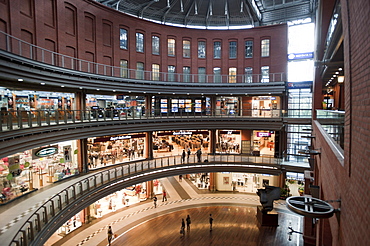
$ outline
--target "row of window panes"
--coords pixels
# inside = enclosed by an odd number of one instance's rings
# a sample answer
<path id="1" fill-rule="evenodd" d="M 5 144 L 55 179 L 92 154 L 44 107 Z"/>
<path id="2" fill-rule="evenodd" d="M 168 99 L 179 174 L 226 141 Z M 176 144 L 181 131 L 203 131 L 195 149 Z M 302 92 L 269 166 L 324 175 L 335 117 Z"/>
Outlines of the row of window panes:
<path id="1" fill-rule="evenodd" d="M 156 81 L 160 80 L 160 64 L 152 64 L 152 76 L 151 80 L 156 80 Z M 253 83 L 253 67 L 246 67 L 245 72 L 244 83 Z M 136 71 L 136 79 L 144 79 L 144 63 L 141 62 L 137 62 Z M 128 78 L 128 60 L 120 60 L 121 73 L 121 77 Z M 269 82 L 269 66 L 262 66 L 261 69 L 261 82 Z M 198 82 L 206 82 L 206 67 L 198 67 Z M 229 68 L 229 83 L 236 83 L 237 72 L 237 68 L 231 67 L 233 68 Z M 182 72 L 183 78 L 183 82 L 190 82 L 190 71 L 191 71 L 190 67 L 184 66 Z M 222 82 L 221 77 L 221 69 L 222 68 L 218 67 L 213 68 L 214 82 Z M 169 64 L 168 69 L 168 81 L 175 81 L 175 66 Z"/>
<path id="2" fill-rule="evenodd" d="M 270 39 L 262 39 L 261 42 L 261 57 L 268 57 L 270 54 Z M 120 28 L 120 49 L 128 49 L 128 35 L 127 30 Z M 136 33 L 136 51 L 144 53 L 144 34 L 140 33 Z M 229 59 L 237 59 L 237 41 L 229 41 Z M 157 36 L 152 36 L 152 54 L 159 55 L 160 51 L 160 38 Z M 253 58 L 253 40 L 249 40 L 245 42 L 245 58 Z M 221 59 L 221 42 L 216 40 L 213 44 L 213 55 L 214 59 Z M 198 58 L 206 58 L 206 41 L 198 41 Z M 167 40 L 168 44 L 168 56 L 175 56 L 176 39 L 170 38 Z M 183 58 L 190 58 L 191 51 L 190 53 L 191 44 L 189 40 L 183 40 Z"/>

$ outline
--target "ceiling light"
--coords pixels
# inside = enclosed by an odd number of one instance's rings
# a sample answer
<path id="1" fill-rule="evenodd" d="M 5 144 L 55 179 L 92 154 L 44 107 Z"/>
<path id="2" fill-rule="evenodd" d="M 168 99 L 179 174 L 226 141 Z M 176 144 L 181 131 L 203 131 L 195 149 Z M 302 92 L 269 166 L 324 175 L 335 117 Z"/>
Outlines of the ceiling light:
<path id="1" fill-rule="evenodd" d="M 79 87 L 79 89 L 83 89 L 83 87 Z"/>
<path id="2" fill-rule="evenodd" d="M 339 74 L 338 70 L 336 73 L 335 71 L 335 74 Z"/>
<path id="3" fill-rule="evenodd" d="M 45 85 L 45 83 L 40 83 L 41 85 Z"/>
<path id="4" fill-rule="evenodd" d="M 343 83 L 344 81 L 344 76 L 338 76 L 338 83 Z"/>
<path id="5" fill-rule="evenodd" d="M 98 91 L 101 89 L 96 89 Z"/>
<path id="6" fill-rule="evenodd" d="M 19 77 L 18 81 L 21 82 L 24 80 L 20 78 Z"/>
<path id="7" fill-rule="evenodd" d="M 338 71 L 342 71 L 343 69 L 344 68 L 339 68 Z"/>
<path id="8" fill-rule="evenodd" d="M 116 90 L 113 90 L 113 92 L 116 92 Z"/>
<path id="9" fill-rule="evenodd" d="M 63 84 L 61 87 L 65 87 Z"/>

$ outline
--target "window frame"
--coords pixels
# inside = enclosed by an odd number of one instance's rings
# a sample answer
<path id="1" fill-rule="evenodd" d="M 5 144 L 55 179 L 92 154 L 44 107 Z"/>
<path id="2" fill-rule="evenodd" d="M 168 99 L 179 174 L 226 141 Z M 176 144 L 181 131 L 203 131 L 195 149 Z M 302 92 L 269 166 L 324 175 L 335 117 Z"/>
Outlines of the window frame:
<path id="1" fill-rule="evenodd" d="M 136 32 L 136 52 L 144 53 L 144 34 L 140 32 Z"/>
<path id="2" fill-rule="evenodd" d="M 159 55 L 160 53 L 160 37 L 156 35 L 152 35 L 152 54 L 155 55 Z M 154 40 L 159 40 L 157 41 Z"/>
<path id="3" fill-rule="evenodd" d="M 229 41 L 229 59 L 236 59 L 237 57 L 237 41 Z M 231 44 L 235 44 L 235 46 L 234 46 Z M 235 56 L 232 56 L 233 55 Z"/>
<path id="4" fill-rule="evenodd" d="M 176 42 L 175 38 L 168 38 L 167 41 L 167 55 L 173 57 L 175 57 L 176 51 Z M 172 41 L 174 42 L 169 42 Z"/>
<path id="5" fill-rule="evenodd" d="M 205 59 L 206 57 L 206 41 L 198 41 L 198 58 Z"/>
<path id="6" fill-rule="evenodd" d="M 120 28 L 120 49 L 122 49 L 127 50 L 128 48 L 128 33 L 127 29 L 123 28 Z M 125 39 L 124 36 L 121 35 L 125 34 L 126 35 Z M 124 30 L 124 34 L 123 32 Z"/>

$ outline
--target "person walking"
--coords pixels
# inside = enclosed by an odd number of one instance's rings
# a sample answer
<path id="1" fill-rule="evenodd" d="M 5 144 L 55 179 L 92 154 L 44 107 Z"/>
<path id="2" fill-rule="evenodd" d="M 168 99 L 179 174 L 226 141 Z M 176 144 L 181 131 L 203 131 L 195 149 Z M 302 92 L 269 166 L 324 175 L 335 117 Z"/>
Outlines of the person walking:
<path id="1" fill-rule="evenodd" d="M 185 161 L 186 153 L 184 148 L 182 154 L 181 158 L 181 162 L 184 163 Z"/>
<path id="2" fill-rule="evenodd" d="M 108 241 L 109 245 L 111 245 L 111 241 L 113 237 L 113 232 L 111 226 L 108 226 L 108 232 L 107 230 L 108 237 Z"/>
<path id="3" fill-rule="evenodd" d="M 191 222 L 190 215 L 187 215 L 186 220 L 187 230 L 190 230 L 190 226 Z"/>
<path id="4" fill-rule="evenodd" d="M 154 204 L 155 209 L 157 206 L 157 197 L 156 198 L 155 194 L 153 198 Z"/>
<path id="5" fill-rule="evenodd" d="M 201 149 L 198 149 L 196 153 L 197 154 L 198 162 L 201 162 L 201 157 L 202 153 Z"/>
<path id="6" fill-rule="evenodd" d="M 209 217 L 210 231 L 212 231 L 213 219 L 212 215 L 211 213 Z"/>
<path id="7" fill-rule="evenodd" d="M 167 194 L 165 190 L 163 190 L 163 195 L 162 202 L 167 201 Z"/>
<path id="8" fill-rule="evenodd" d="M 185 236 L 185 222 L 183 218 L 181 224 L 180 234 L 182 234 L 182 236 Z"/>
<path id="9" fill-rule="evenodd" d="M 189 162 L 190 157 L 191 153 L 191 151 L 190 147 L 188 147 L 187 152 L 187 161 Z"/>

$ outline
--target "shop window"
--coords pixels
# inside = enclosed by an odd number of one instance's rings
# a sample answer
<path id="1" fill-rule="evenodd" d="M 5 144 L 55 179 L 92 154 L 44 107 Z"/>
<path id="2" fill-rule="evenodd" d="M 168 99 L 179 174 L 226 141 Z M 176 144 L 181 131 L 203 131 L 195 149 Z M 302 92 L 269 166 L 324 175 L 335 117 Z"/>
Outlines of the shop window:
<path id="1" fill-rule="evenodd" d="M 190 58 L 191 51 L 190 48 L 191 45 L 189 40 L 183 40 L 183 57 L 186 58 Z"/>
<path id="2" fill-rule="evenodd" d="M 233 41 L 229 42 L 229 57 L 230 59 L 234 59 L 237 58 L 237 43 L 236 41 Z"/>
<path id="3" fill-rule="evenodd" d="M 216 59 L 220 59 L 221 57 L 221 43 L 220 41 L 216 41 L 215 43 L 214 41 L 214 58 Z"/>
<path id="4" fill-rule="evenodd" d="M 221 73 L 221 69 L 220 67 L 217 67 L 213 68 L 213 70 L 214 80 L 212 80 L 216 83 L 220 83 L 222 82 L 221 78 L 222 80 Z"/>
<path id="5" fill-rule="evenodd" d="M 228 83 L 236 83 L 236 80 L 237 68 L 229 68 L 229 70 Z"/>
<path id="6" fill-rule="evenodd" d="M 269 56 L 270 44 L 270 40 L 268 39 L 263 39 L 265 40 L 261 40 L 261 57 L 269 57 L 270 55 Z"/>
<path id="7" fill-rule="evenodd" d="M 261 69 L 261 82 L 264 83 L 269 82 L 269 66 L 262 66 Z"/>
<path id="8" fill-rule="evenodd" d="M 253 41 L 249 40 L 250 41 L 245 41 L 245 58 L 252 58 L 253 56 Z"/>
<path id="9" fill-rule="evenodd" d="M 172 82 L 175 81 L 175 66 L 169 65 L 168 68 L 168 81 Z"/>
<path id="10" fill-rule="evenodd" d="M 136 51 L 139 52 L 144 52 L 144 34 L 140 33 L 136 33 Z"/>
<path id="11" fill-rule="evenodd" d="M 204 83 L 205 81 L 206 83 L 206 68 L 204 67 L 199 67 L 198 70 L 198 82 Z"/>
<path id="12" fill-rule="evenodd" d="M 168 38 L 168 56 L 175 56 L 175 39 L 170 38 L 169 40 Z"/>
<path id="13" fill-rule="evenodd" d="M 160 65 L 158 64 L 152 64 L 152 80 L 159 81 L 160 79 Z"/>
<path id="14" fill-rule="evenodd" d="M 144 63 L 140 62 L 137 62 L 136 75 L 136 79 L 144 79 Z"/>
<path id="15" fill-rule="evenodd" d="M 127 30 L 121 28 L 120 31 L 120 48 L 123 49 L 128 49 L 128 47 L 127 43 L 128 37 Z"/>
<path id="16" fill-rule="evenodd" d="M 253 78 L 252 76 L 253 72 L 253 68 L 251 67 L 246 67 L 245 69 L 245 73 L 244 82 L 247 83 L 251 83 L 253 82 Z"/>
<path id="17" fill-rule="evenodd" d="M 128 78 L 128 61 L 126 60 L 120 60 L 120 65 L 121 77 L 126 78 Z"/>
<path id="18" fill-rule="evenodd" d="M 205 58 L 206 56 L 206 42 L 204 41 L 199 41 L 198 44 L 198 58 Z"/>
<path id="19" fill-rule="evenodd" d="M 152 54 L 157 55 L 161 54 L 160 53 L 160 38 L 157 36 L 152 36 Z"/>
<path id="20" fill-rule="evenodd" d="M 190 67 L 184 66 L 183 69 L 183 82 L 190 82 Z"/>

